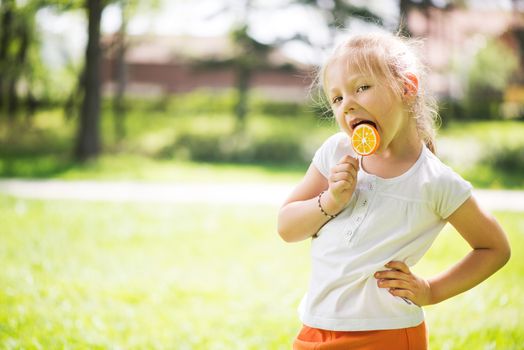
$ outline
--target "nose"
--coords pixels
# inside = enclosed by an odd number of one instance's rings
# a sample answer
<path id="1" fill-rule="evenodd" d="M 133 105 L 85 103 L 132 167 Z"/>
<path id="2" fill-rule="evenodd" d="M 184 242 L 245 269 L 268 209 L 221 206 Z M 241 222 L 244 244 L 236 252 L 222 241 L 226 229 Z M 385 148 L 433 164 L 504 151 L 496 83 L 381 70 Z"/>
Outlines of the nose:
<path id="1" fill-rule="evenodd" d="M 349 113 L 354 111 L 356 109 L 353 107 L 349 107 L 344 109 L 344 113 L 345 115 L 349 114 Z"/>
<path id="2" fill-rule="evenodd" d="M 346 115 L 350 113 L 355 111 L 357 106 L 355 101 L 350 95 L 343 100 L 344 102 L 343 109 L 344 115 Z"/>

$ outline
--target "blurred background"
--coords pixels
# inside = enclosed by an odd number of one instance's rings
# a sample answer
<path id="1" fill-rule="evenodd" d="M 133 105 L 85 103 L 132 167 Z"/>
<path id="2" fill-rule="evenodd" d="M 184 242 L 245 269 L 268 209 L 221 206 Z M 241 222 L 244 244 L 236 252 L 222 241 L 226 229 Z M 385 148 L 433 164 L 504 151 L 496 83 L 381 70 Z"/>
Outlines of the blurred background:
<path id="1" fill-rule="evenodd" d="M 317 69 L 329 51 L 345 34 L 387 30 L 421 39 L 421 53 L 429 69 L 429 86 L 438 99 L 442 121 L 437 142 L 437 155 L 479 189 L 490 190 L 507 202 L 524 188 L 524 1 L 516 0 L 199 0 L 90 0 L 84 1 L 0 0 L 0 267 L 0 347 L 7 349 L 91 348 L 130 349 L 288 349 L 300 325 L 295 310 L 308 282 L 308 244 L 288 245 L 279 240 L 275 227 L 278 206 L 305 171 L 315 150 L 337 127 L 313 83 Z M 474 290 L 445 303 L 427 308 L 432 345 L 437 349 L 524 349 L 521 288 L 523 263 L 519 260 L 524 222 L 521 210 L 505 209 L 494 212 L 514 243 L 514 258 L 504 270 Z M 449 226 L 417 268 L 424 275 L 440 272 L 469 249 Z"/>

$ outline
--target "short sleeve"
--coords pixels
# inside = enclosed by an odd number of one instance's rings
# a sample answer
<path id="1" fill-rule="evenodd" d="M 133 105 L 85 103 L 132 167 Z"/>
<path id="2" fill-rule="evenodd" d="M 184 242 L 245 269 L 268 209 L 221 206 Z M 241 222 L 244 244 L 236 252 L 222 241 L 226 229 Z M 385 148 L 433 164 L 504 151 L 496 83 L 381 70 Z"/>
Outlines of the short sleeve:
<path id="1" fill-rule="evenodd" d="M 436 210 L 439 216 L 446 219 L 466 201 L 472 195 L 472 185 L 455 172 L 450 168 L 446 168 L 446 170 L 442 176 L 437 187 Z"/>
<path id="2" fill-rule="evenodd" d="M 349 140 L 347 135 L 343 132 L 339 132 L 330 137 L 318 148 L 313 157 L 312 163 L 324 177 L 329 178 L 330 170 L 345 154 L 353 154 L 354 153 L 349 146 Z"/>

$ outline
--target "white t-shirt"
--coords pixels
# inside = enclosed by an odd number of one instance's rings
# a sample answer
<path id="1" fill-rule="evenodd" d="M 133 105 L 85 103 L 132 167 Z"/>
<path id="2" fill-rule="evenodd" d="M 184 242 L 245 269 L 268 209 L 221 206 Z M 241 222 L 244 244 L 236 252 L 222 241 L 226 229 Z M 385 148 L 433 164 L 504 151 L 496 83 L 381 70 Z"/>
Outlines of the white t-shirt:
<path id="1" fill-rule="evenodd" d="M 392 260 L 403 261 L 409 266 L 415 265 L 425 253 L 446 223 L 446 218 L 471 196 L 471 185 L 443 163 L 424 146 L 418 160 L 408 171 L 398 177 L 386 179 L 366 173 L 361 167 L 358 175 L 355 193 L 346 208 L 336 217 L 323 226 L 311 243 L 312 268 L 309 289 L 302 301 L 299 310 L 301 321 L 308 326 L 322 329 L 348 331 L 390 329 L 396 329 L 416 326 L 424 320 L 424 314 L 421 308 L 389 293 L 387 289 L 379 288 L 374 273 L 380 270 L 388 270 L 383 266 Z M 332 167 L 346 154 L 355 155 L 347 135 L 341 132 L 330 137 L 317 151 L 313 159 L 314 166 L 328 179 Z"/>

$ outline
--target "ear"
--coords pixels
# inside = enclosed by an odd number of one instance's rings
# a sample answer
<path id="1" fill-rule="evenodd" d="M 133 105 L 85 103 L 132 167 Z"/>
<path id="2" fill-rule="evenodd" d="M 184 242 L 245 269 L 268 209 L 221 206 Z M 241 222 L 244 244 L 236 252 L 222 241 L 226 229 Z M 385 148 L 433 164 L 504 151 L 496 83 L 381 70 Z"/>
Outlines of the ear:
<path id="1" fill-rule="evenodd" d="M 418 79 L 416 75 L 412 73 L 407 73 L 406 76 L 407 80 L 405 81 L 404 82 L 404 95 L 414 96 L 417 94 L 418 90 Z"/>

